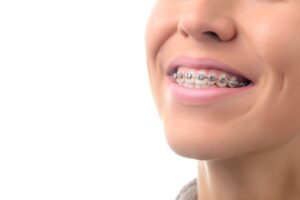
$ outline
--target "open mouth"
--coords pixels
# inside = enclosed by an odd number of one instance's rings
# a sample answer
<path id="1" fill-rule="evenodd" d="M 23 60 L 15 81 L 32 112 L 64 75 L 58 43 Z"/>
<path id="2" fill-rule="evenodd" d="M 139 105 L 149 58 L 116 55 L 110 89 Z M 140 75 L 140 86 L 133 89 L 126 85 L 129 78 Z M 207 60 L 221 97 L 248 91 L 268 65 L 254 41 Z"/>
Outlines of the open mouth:
<path id="1" fill-rule="evenodd" d="M 215 60 L 209 59 L 195 59 L 188 57 L 179 57 L 172 61 L 167 69 L 168 83 L 168 90 L 172 96 L 181 102 L 191 104 L 204 104 L 218 101 L 225 98 L 236 98 L 241 95 L 245 95 L 251 89 L 255 87 L 254 81 L 247 77 L 241 71 L 223 64 Z"/>

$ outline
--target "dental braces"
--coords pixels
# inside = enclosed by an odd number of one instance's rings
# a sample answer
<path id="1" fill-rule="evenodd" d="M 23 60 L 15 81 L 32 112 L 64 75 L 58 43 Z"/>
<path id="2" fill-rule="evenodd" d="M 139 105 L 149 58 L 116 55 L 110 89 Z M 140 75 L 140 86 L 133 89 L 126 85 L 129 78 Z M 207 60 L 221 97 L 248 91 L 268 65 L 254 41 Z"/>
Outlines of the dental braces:
<path id="1" fill-rule="evenodd" d="M 200 80 L 208 79 L 208 81 L 219 81 L 221 83 L 226 83 L 228 86 L 233 87 L 243 87 L 248 85 L 250 83 L 246 82 L 242 82 L 237 80 L 229 80 L 224 77 L 220 77 L 219 79 L 215 76 L 211 74 L 212 75 L 207 76 L 207 75 L 201 73 L 197 74 L 195 74 L 192 72 L 188 72 L 184 74 L 180 73 L 182 72 L 176 72 L 178 73 L 174 73 L 173 76 L 174 79 L 181 78 L 185 77 L 186 79 L 190 79 L 194 78 Z"/>

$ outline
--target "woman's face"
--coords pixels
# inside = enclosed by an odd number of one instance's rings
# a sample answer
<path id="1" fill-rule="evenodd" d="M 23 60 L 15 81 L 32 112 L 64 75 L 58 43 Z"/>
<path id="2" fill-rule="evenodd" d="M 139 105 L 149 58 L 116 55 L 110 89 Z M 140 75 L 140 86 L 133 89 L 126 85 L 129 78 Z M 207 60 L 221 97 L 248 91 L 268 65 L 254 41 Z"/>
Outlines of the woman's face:
<path id="1" fill-rule="evenodd" d="M 163 121 L 168 143 L 174 151 L 181 155 L 201 160 L 206 159 L 220 159 L 263 150 L 287 143 L 300 132 L 300 0 L 158 0 L 149 19 L 146 36 L 148 68 L 153 95 L 160 115 Z M 232 83 L 246 83 L 244 87 L 228 85 Z M 172 75 L 178 71 L 176 78 Z M 191 78 L 188 72 L 193 72 Z M 205 78 L 200 78 L 201 72 Z"/>

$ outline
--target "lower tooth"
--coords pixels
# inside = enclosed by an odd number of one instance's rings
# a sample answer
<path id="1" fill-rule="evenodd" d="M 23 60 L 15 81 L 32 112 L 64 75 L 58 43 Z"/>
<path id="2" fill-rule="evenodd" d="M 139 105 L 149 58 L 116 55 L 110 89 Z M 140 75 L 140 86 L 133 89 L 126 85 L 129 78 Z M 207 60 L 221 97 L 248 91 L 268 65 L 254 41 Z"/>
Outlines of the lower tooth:
<path id="1" fill-rule="evenodd" d="M 177 78 L 176 81 L 179 85 L 182 85 L 184 83 L 184 79 L 182 78 Z"/>
<path id="2" fill-rule="evenodd" d="M 209 86 L 207 83 L 200 83 L 196 81 L 195 83 L 195 87 L 198 88 L 205 88 Z"/>
<path id="3" fill-rule="evenodd" d="M 195 88 L 201 88 L 200 85 L 196 84 L 195 83 Z"/>
<path id="4" fill-rule="evenodd" d="M 195 86 L 195 80 L 191 79 L 186 79 L 183 85 L 190 88 L 194 88 Z"/>
<path id="5" fill-rule="evenodd" d="M 189 83 L 186 83 L 186 82 L 182 85 L 189 88 L 194 88 L 194 85 Z"/>

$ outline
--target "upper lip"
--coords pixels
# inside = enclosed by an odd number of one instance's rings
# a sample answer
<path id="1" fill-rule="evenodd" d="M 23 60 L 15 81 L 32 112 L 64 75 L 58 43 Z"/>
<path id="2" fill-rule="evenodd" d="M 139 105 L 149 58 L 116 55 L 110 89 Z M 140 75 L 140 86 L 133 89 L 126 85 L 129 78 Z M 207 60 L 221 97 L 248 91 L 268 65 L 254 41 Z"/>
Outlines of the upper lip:
<path id="1" fill-rule="evenodd" d="M 193 69 L 218 69 L 226 72 L 235 76 L 246 78 L 246 79 L 251 81 L 251 79 L 245 74 L 238 69 L 225 64 L 217 60 L 209 58 L 194 58 L 187 56 L 181 56 L 176 58 L 170 62 L 167 68 L 167 75 L 173 75 L 176 71 L 178 67 L 183 66 L 189 67 Z"/>

